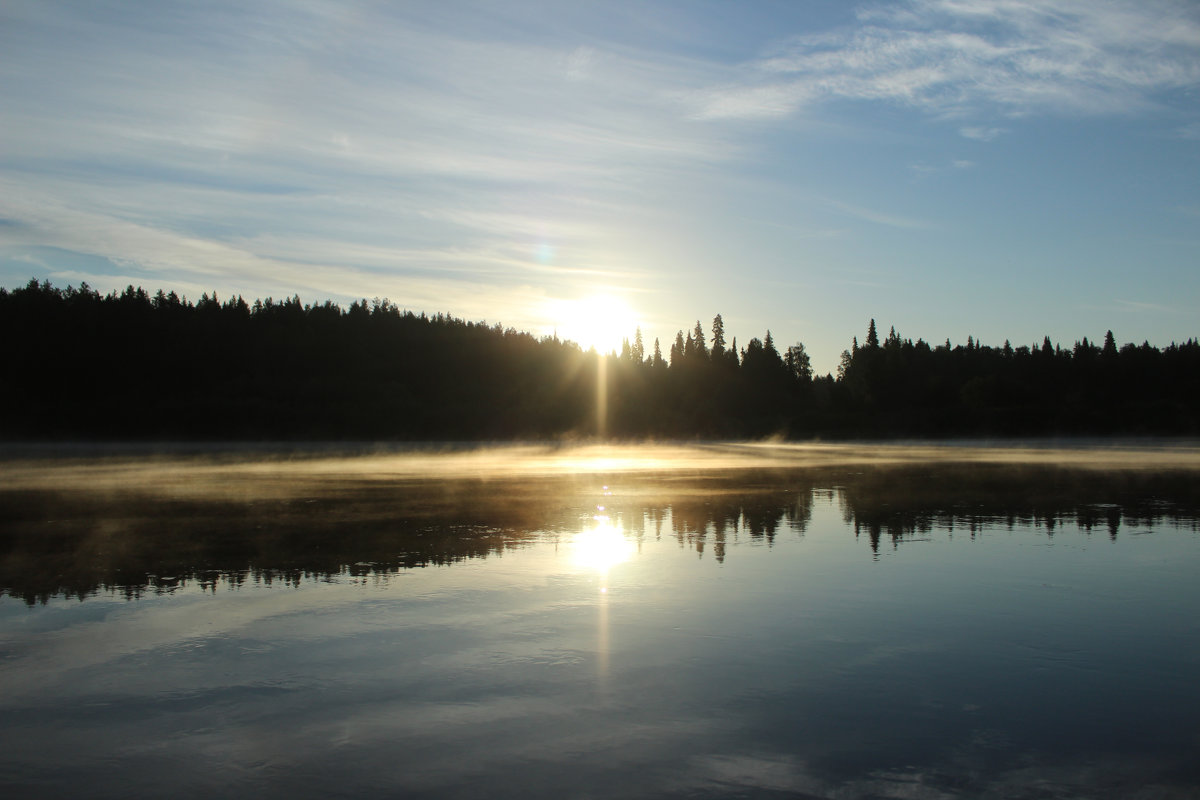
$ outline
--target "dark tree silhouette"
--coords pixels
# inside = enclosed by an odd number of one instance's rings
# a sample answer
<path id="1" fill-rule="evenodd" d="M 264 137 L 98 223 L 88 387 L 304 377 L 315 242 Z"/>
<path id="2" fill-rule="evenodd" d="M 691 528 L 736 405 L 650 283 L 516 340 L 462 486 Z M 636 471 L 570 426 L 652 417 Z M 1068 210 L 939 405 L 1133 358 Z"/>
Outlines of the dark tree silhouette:
<path id="1" fill-rule="evenodd" d="M 539 339 L 503 326 L 402 310 L 386 299 L 305 305 L 300 298 L 247 300 L 204 292 L 194 304 L 175 293 L 131 287 L 103 296 L 84 284 L 61 290 L 35 280 L 12 292 L 0 288 L 0 335 L 14 343 L 0 400 L 0 436 L 9 439 L 187 439 L 498 439 L 595 434 L 600 367 L 604 363 L 605 430 L 617 436 L 743 437 L 748 436 L 1006 436 L 1100 434 L 1196 435 L 1200 430 L 1200 345 L 1194 339 L 1159 350 L 1148 343 L 1118 345 L 1110 330 L 1099 348 L 1085 337 L 1066 350 L 1044 337 L 1041 344 L 993 347 L 968 337 L 966 346 L 907 340 L 893 326 L 881 344 L 871 319 L 865 347 L 854 340 L 832 375 L 814 376 L 805 346 L 799 342 L 780 353 L 770 332 L 739 350 L 736 337 L 726 349 L 723 317 L 714 316 L 711 354 L 699 321 L 691 333 L 677 332 L 667 363 L 657 338 L 648 361 L 639 328 L 616 356 L 602 356 L 551 336 Z"/>
<path id="2" fill-rule="evenodd" d="M 693 355 L 698 358 L 707 359 L 708 355 L 706 340 L 703 329 L 699 320 L 697 320 L 694 328 L 691 334 L 694 347 Z"/>
<path id="3" fill-rule="evenodd" d="M 718 361 L 724 357 L 726 346 L 724 323 L 721 315 L 717 314 L 714 318 L 712 324 L 712 357 L 714 361 Z"/>

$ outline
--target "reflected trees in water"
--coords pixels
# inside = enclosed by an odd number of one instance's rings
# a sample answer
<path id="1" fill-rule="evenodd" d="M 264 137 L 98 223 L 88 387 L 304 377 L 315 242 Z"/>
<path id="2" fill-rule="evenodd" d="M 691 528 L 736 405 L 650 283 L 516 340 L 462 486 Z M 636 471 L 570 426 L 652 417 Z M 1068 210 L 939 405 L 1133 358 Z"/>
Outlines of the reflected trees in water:
<path id="1" fill-rule="evenodd" d="M 386 482 L 353 480 L 313 485 L 288 497 L 272 496 L 270 482 L 226 496 L 184 498 L 142 487 L 92 492 L 84 488 L 0 490 L 0 591 L 34 604 L 59 596 L 85 597 L 102 590 L 132 598 L 194 584 L 211 591 L 250 582 L 296 584 L 338 577 L 382 581 L 396 572 L 490 557 L 552 537 L 565 541 L 597 526 L 595 507 L 604 504 L 604 529 L 630 540 L 674 538 L 678 545 L 723 564 L 738 541 L 774 544 L 781 535 L 804 535 L 812 523 L 814 508 L 827 503 L 839 507 L 849 533 L 863 539 L 877 556 L 885 540 L 893 546 L 940 531 L 976 536 L 985 531 L 1033 529 L 1052 537 L 1067 527 L 1116 538 L 1123 529 L 1150 530 L 1165 523 L 1197 528 L 1200 494 L 1191 472 L 1170 473 L 962 466 L 749 472 L 716 476 L 623 475 Z"/>

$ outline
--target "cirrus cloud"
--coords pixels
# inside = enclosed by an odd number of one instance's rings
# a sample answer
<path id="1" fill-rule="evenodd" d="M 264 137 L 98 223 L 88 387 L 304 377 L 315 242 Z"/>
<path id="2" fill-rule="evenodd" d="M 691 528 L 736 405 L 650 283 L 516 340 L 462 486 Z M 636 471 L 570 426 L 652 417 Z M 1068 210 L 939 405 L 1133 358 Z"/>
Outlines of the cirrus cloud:
<path id="1" fill-rule="evenodd" d="M 800 108 L 804 103 L 824 99 L 883 100 L 941 115 L 959 116 L 982 112 L 1021 115 L 1034 112 L 1127 113 L 1149 108 L 1162 94 L 1200 84 L 1200 9 L 1195 4 L 1169 0 L 1136 3 L 1092 0 L 1050 0 L 1034 3 L 1011 0 L 917 0 L 898 6 L 878 6 L 859 11 L 859 25 L 842 30 L 794 37 L 779 45 L 774 53 L 743 66 L 741 93 L 728 85 L 713 88 L 705 95 L 700 117 L 771 117 Z M 998 128 L 965 127 L 963 135 L 985 140 L 999 134 Z"/>

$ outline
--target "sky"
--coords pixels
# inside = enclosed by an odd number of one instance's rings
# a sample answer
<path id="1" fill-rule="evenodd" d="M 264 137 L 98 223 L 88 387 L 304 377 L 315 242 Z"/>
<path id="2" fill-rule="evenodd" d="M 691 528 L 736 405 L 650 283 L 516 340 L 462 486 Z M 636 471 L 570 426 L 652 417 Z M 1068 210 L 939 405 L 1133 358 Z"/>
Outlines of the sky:
<path id="1" fill-rule="evenodd" d="M 720 314 L 740 345 L 770 330 L 779 347 L 802 342 L 823 374 L 872 320 L 911 339 L 1025 344 L 1104 338 L 1164 345 L 1200 335 L 1200 4 L 1191 0 L 910 0 L 902 2 L 454 2 L 323 0 L 233 2 L 0 0 L 0 286 L 16 288 L 32 278 L 111 291 L 133 285 L 185 294 L 338 301 L 385 297 L 405 309 L 452 315 L 609 347 L 641 327 L 648 349 Z"/>

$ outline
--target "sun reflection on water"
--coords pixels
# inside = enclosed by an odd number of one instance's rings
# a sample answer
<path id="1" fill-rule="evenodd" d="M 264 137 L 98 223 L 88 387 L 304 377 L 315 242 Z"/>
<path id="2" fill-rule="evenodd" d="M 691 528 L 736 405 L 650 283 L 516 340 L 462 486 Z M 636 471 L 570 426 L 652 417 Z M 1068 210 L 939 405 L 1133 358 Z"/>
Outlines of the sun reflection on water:
<path id="1" fill-rule="evenodd" d="M 572 543 L 572 561 L 576 566 L 595 571 L 603 575 L 611 568 L 630 559 L 635 551 L 634 543 L 627 539 L 620 524 L 614 521 L 601 512 L 592 517 L 592 525 L 576 535 Z"/>
<path id="2" fill-rule="evenodd" d="M 609 572 L 611 568 L 631 559 L 636 550 L 635 544 L 625 536 L 623 526 L 608 515 L 605 506 L 598 505 L 589 525 L 576 534 L 571 544 L 571 560 L 577 568 L 595 573 L 600 595 L 596 601 L 597 618 L 596 662 L 598 686 L 605 687 L 608 683 L 611 649 L 611 631 L 609 621 Z M 606 497 L 611 494 L 606 485 L 603 489 Z"/>

